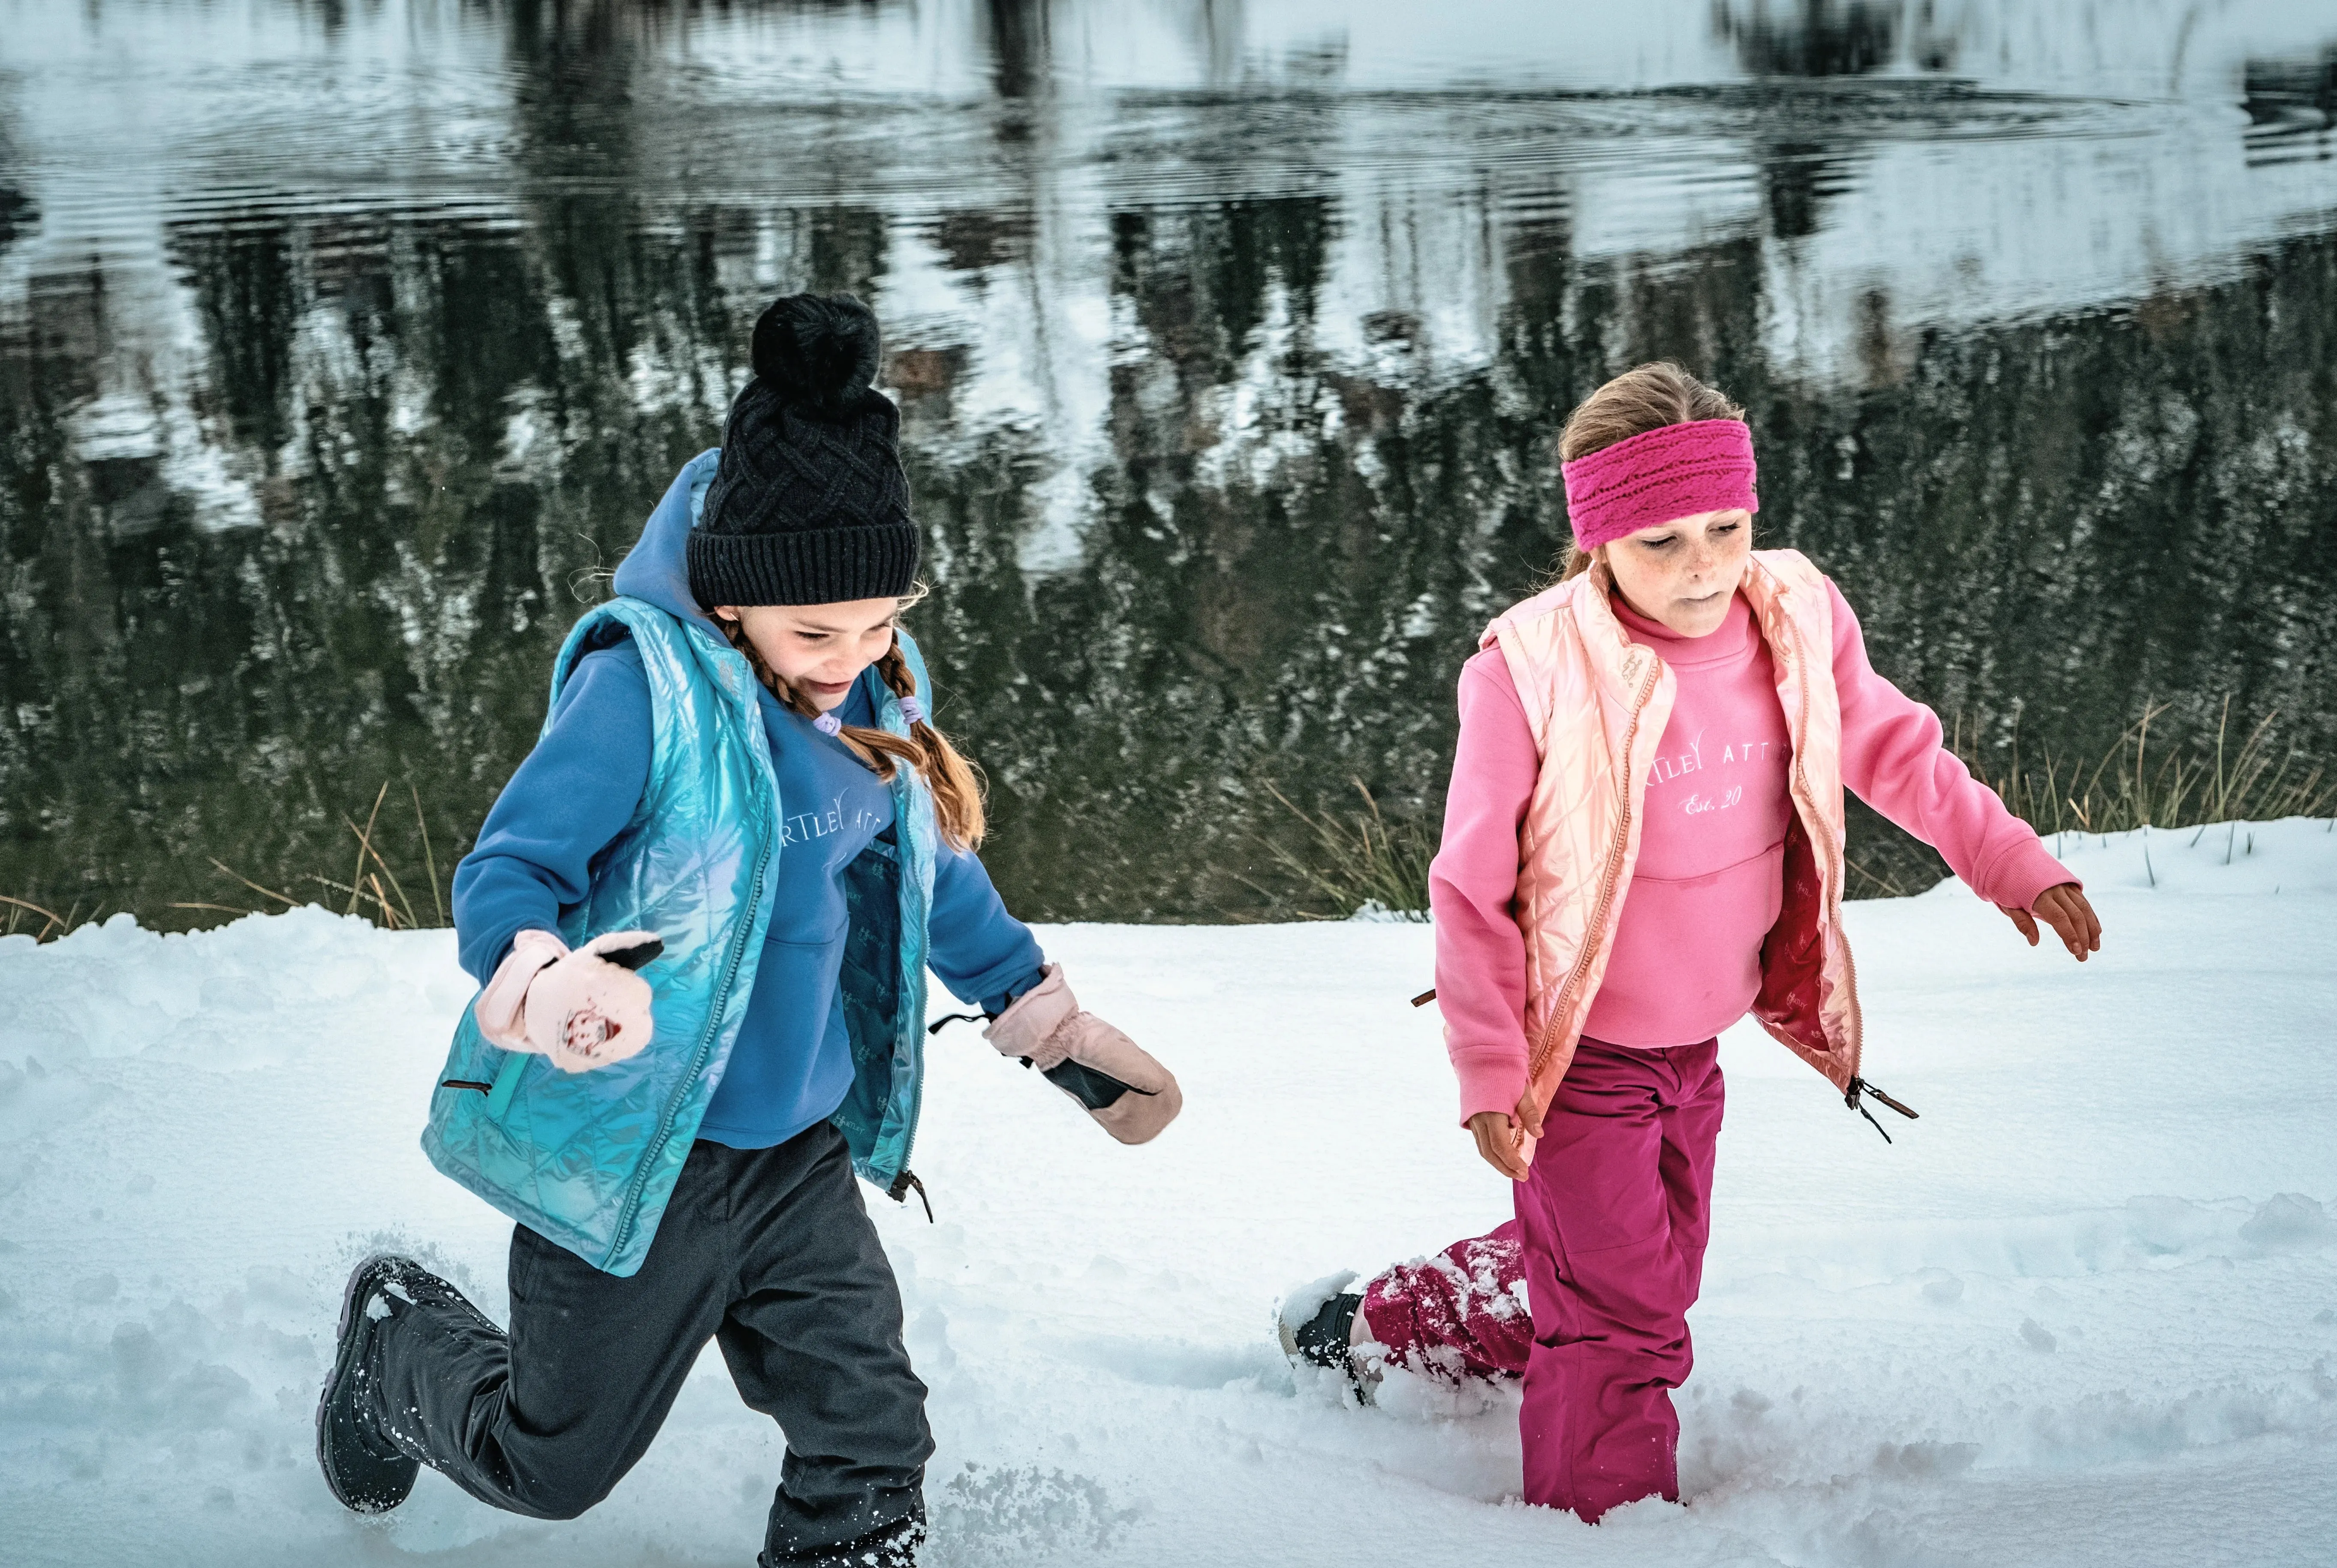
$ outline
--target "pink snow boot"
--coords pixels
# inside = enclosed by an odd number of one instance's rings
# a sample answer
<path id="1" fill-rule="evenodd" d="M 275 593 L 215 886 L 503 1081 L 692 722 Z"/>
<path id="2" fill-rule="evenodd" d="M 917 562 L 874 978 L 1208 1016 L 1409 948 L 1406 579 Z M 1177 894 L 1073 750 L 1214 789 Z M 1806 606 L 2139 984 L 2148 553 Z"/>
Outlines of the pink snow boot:
<path id="1" fill-rule="evenodd" d="M 555 934 L 533 929 L 518 933 L 512 950 L 474 1002 L 474 1012 L 483 1036 L 500 1048 L 546 1055 L 564 1072 L 582 1072 L 625 1059 L 643 1049 L 652 1038 L 651 989 L 634 970 L 658 955 L 663 945 L 654 932 L 634 931 L 605 933 L 572 952 Z"/>
<path id="2" fill-rule="evenodd" d="M 1058 964 L 1047 964 L 1041 983 L 1014 1000 L 985 1030 L 984 1038 L 1002 1053 L 1040 1069 L 1120 1143 L 1134 1144 L 1150 1141 L 1177 1116 L 1181 1107 L 1181 1093 L 1173 1076 L 1120 1030 L 1080 1008 Z"/>

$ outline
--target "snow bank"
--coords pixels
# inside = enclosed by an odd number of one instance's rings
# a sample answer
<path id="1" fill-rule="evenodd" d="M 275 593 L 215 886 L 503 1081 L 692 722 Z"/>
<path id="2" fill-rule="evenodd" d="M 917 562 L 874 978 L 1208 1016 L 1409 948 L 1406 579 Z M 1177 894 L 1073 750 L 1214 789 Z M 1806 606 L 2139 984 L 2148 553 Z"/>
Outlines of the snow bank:
<path id="1" fill-rule="evenodd" d="M 1682 1397 L 1687 1508 L 1641 1504 L 1596 1529 L 1518 1505 L 1513 1403 L 1398 1378 L 1372 1411 L 1282 1366 L 1269 1324 L 1277 1292 L 1426 1251 L 1503 1216 L 1507 1192 L 1459 1133 L 1433 1013 L 1404 1005 L 1429 977 L 1431 931 L 1396 922 L 1229 929 L 1070 927 L 1043 933 L 1090 1002 L 1171 1060 L 1187 1086 L 1186 1118 L 1149 1149 L 1120 1150 L 1054 1093 L 955 1028 L 939 1037 L 918 1164 L 941 1222 L 870 1197 L 902 1278 L 941 1449 L 930 1473 L 940 1566 L 1015 1563 L 2284 1563 L 2323 1560 L 2337 1442 L 2337 833 L 2317 822 L 2062 842 L 2107 918 L 2105 951 L 2086 966 L 2023 946 L 2000 915 L 1959 889 L 1852 907 L 1876 1079 L 1924 1113 L 1887 1147 L 1805 1068 L 1748 1030 L 1724 1043 L 1732 1091 L 1695 1378 Z M 708 1358 L 644 1463 L 599 1511 L 568 1525 L 497 1515 L 433 1476 L 389 1519 L 359 1522 L 329 1503 L 310 1460 L 310 1417 L 338 1281 L 356 1255 L 382 1242 L 413 1248 L 501 1313 L 506 1223 L 426 1168 L 414 1137 L 451 1018 L 468 996 L 445 933 L 389 934 L 311 909 L 192 936 L 156 936 L 121 920 L 45 947 L 0 940 L 0 1538 L 12 1563 L 310 1563 L 422 1558 L 463 1564 L 742 1563 L 750 1558 L 782 1447 Z"/>

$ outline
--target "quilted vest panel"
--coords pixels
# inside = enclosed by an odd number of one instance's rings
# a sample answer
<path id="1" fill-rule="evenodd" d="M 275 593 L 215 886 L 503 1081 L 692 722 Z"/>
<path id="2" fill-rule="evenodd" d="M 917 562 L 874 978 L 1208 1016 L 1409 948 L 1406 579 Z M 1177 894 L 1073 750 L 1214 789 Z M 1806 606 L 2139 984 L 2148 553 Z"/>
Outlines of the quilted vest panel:
<path id="1" fill-rule="evenodd" d="M 1500 647 L 1542 760 L 1521 833 L 1518 900 L 1527 959 L 1530 1100 L 1546 1107 L 1565 1073 L 1605 971 L 1639 851 L 1647 774 L 1672 707 L 1677 681 L 1658 656 L 1630 639 L 1609 606 L 1610 578 L 1601 566 L 1520 604 L 1490 625 L 1480 646 Z M 1754 1012 L 1770 1032 L 1845 1090 L 1858 1071 L 1859 1022 L 1849 952 L 1839 924 L 1844 821 L 1840 769 L 1840 713 L 1831 669 L 1831 603 L 1822 573 L 1794 551 L 1756 551 L 1744 587 L 1770 648 L 1797 756 L 1790 783 L 1796 810 L 1787 845 L 1785 908 L 1763 949 L 1764 986 Z"/>
<path id="2" fill-rule="evenodd" d="M 572 947 L 609 930 L 654 930 L 666 950 L 640 972 L 652 988 L 655 1040 L 638 1057 L 583 1074 L 566 1074 L 538 1055 L 504 1052 L 485 1041 L 464 1008 L 421 1142 L 435 1167 L 498 1209 L 603 1271 L 622 1277 L 638 1271 L 746 1015 L 774 897 L 781 811 L 753 678 L 744 659 L 715 633 L 640 600 L 621 598 L 589 612 L 572 630 L 554 666 L 553 702 L 582 653 L 616 635 L 631 635 L 640 653 L 652 702 L 652 751 L 649 779 L 631 821 L 598 859 L 585 900 L 562 911 L 560 934 Z M 861 1174 L 888 1187 L 907 1164 L 921 1092 L 925 934 L 935 832 L 929 796 L 909 769 L 895 778 L 899 843 L 881 857 L 890 875 L 855 863 L 846 875 L 854 886 L 875 877 L 892 899 L 882 911 L 858 900 L 848 945 L 868 946 L 863 921 L 891 947 L 890 974 L 881 963 L 846 964 L 844 979 L 856 1080 L 837 1119 Z M 905 734 L 896 698 L 875 681 L 884 727 Z M 923 663 L 904 636 L 904 648 L 924 687 Z M 452 1080 L 492 1083 L 492 1092 L 445 1086 Z"/>

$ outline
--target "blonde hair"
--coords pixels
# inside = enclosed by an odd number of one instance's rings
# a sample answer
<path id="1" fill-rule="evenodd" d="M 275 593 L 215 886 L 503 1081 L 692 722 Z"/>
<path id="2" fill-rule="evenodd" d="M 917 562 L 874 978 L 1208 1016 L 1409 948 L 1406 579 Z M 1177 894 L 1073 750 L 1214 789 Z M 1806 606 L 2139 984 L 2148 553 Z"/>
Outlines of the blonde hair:
<path id="1" fill-rule="evenodd" d="M 986 833 L 983 784 L 978 770 L 926 719 L 913 721 L 906 738 L 874 726 L 843 726 L 836 735 L 861 763 L 888 783 L 904 762 L 917 770 L 932 793 L 939 831 L 952 847 L 963 851 L 977 847 Z M 777 676 L 755 648 L 738 620 L 719 616 L 714 618 L 734 648 L 744 655 L 757 677 L 789 710 L 808 720 L 819 717 L 820 710 L 804 694 Z M 897 636 L 873 667 L 898 698 L 916 696 L 917 682 L 901 649 Z M 924 596 L 923 588 L 902 600 L 904 609 Z"/>
<path id="2" fill-rule="evenodd" d="M 1559 435 L 1560 461 L 1571 462 L 1657 428 L 1709 419 L 1744 419 L 1742 406 L 1672 360 L 1644 363 L 1608 381 L 1582 401 L 1569 416 Z M 1568 580 L 1586 571 L 1598 558 L 1596 551 L 1582 551 L 1569 539 L 1562 553 L 1558 580 Z"/>

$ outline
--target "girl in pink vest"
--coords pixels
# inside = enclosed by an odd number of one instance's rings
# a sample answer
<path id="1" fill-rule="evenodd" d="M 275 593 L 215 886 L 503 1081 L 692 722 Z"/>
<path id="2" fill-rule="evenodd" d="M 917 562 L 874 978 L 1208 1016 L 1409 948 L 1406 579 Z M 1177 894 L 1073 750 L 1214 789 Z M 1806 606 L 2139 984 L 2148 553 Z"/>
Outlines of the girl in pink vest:
<path id="1" fill-rule="evenodd" d="M 1596 1521 L 1609 1509 L 1651 1495 L 1677 1500 L 1677 1421 L 1669 1397 L 1691 1368 L 1687 1312 L 1697 1294 L 1723 1090 L 1716 1036 L 1749 1012 L 1863 1115 L 1869 1101 L 1912 1115 L 1862 1077 L 1863 1020 L 1842 919 L 1845 786 L 1936 850 L 2035 945 L 2043 921 L 2079 961 L 2099 947 L 2100 925 L 2076 881 L 1943 745 L 1939 720 L 1871 668 L 1855 615 L 1831 580 L 1794 551 L 1752 550 L 1755 463 L 1742 409 L 1675 365 L 1656 363 L 1606 384 L 1570 415 L 1560 440 L 1573 544 L 1558 584 L 1495 619 L 1459 680 L 1460 734 L 1440 852 L 1432 870 L 1437 989 L 1465 1123 L 1484 1159 L 1515 1183 L 1515 1220 L 1430 1260 L 1389 1270 L 1356 1291 L 1286 1304 L 1285 1350 L 1368 1381 L 1383 1361 L 1436 1375 L 1521 1378 L 1524 1497 Z"/>

